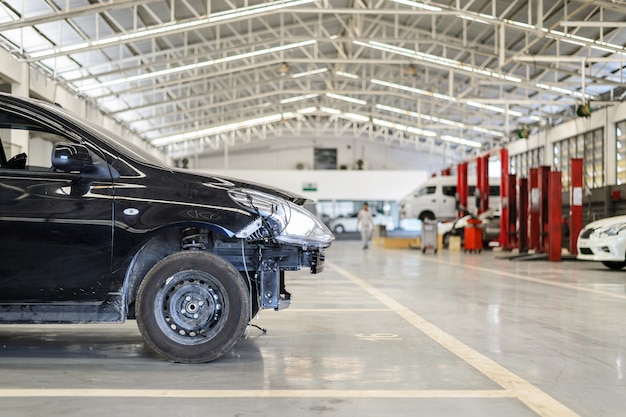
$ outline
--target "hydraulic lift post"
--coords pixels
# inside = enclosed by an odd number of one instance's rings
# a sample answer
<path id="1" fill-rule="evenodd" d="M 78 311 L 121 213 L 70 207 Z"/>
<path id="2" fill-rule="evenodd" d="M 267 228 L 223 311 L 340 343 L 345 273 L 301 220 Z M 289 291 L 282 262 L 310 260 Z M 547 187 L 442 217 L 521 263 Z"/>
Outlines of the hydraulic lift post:
<path id="1" fill-rule="evenodd" d="M 569 248 L 570 254 L 575 255 L 577 254 L 577 238 L 579 233 L 582 229 L 583 219 L 583 197 L 584 193 L 583 184 L 583 158 L 572 158 L 571 161 L 570 198 L 570 213 L 569 236 Z"/>
<path id="2" fill-rule="evenodd" d="M 528 178 L 519 178 L 519 201 L 518 205 L 519 221 L 518 225 L 519 243 L 519 253 L 528 253 Z"/>
<path id="3" fill-rule="evenodd" d="M 507 233 L 508 229 L 507 221 L 509 210 L 509 199 L 507 179 L 509 174 L 509 166 L 508 149 L 501 149 L 500 152 L 501 167 L 500 190 L 500 232 L 499 243 L 501 248 L 506 248 L 508 239 Z"/>
<path id="4" fill-rule="evenodd" d="M 538 241 L 537 252 L 544 253 L 548 250 L 548 227 L 549 213 L 548 209 L 549 191 L 550 166 L 542 166 L 538 168 L 538 196 L 539 214 L 538 218 L 539 222 L 539 237 Z"/>
<path id="5" fill-rule="evenodd" d="M 548 245 L 548 261 L 561 261 L 562 241 L 562 177 L 560 171 L 549 172 L 549 178 L 548 219 L 548 237 L 547 241 Z"/>
<path id="6" fill-rule="evenodd" d="M 539 200 L 538 177 L 538 168 L 529 168 L 529 213 L 528 236 L 528 245 L 529 249 L 536 250 L 539 246 Z"/>
<path id="7" fill-rule="evenodd" d="M 517 224 L 517 207 L 516 174 L 509 174 L 507 177 L 507 184 L 506 184 L 508 200 L 508 207 L 506 219 L 506 245 L 503 247 L 508 250 L 512 250 L 518 247 Z"/>
<path id="8" fill-rule="evenodd" d="M 463 162 L 457 166 L 457 212 L 458 210 L 457 216 L 462 217 L 466 215 L 465 211 L 467 210 L 468 204 L 468 162 Z"/>

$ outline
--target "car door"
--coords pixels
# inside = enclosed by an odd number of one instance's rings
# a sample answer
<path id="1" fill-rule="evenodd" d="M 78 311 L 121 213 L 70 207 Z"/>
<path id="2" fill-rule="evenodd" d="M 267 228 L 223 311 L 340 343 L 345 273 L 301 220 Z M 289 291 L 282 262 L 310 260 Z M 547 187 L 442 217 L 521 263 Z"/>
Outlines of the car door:
<path id="1" fill-rule="evenodd" d="M 49 167 L 28 166 L 22 169 L 14 169 L 2 166 L 0 172 L 0 303 L 45 303 L 96 302 L 104 299 L 109 289 L 111 278 L 113 192 L 111 179 L 97 180 L 86 180 L 78 173 L 53 172 Z M 0 108 L 0 129 L 5 133 L 18 125 L 11 125 L 11 118 Z M 47 129 L 45 121 L 31 119 L 29 128 Z M 67 135 L 64 139 L 76 140 L 75 135 Z"/>

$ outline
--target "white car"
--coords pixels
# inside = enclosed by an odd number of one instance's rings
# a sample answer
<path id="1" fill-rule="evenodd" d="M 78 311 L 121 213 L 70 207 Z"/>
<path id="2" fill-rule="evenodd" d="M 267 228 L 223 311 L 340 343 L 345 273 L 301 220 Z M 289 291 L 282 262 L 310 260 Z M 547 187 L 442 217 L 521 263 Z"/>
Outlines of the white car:
<path id="1" fill-rule="evenodd" d="M 347 232 L 356 232 L 360 229 L 357 228 L 357 214 L 353 214 L 347 217 L 338 217 L 329 221 L 328 226 L 334 233 L 339 234 Z M 393 230 L 394 226 L 392 218 L 383 214 L 379 213 L 372 213 L 375 225 L 382 225 L 386 226 L 386 230 Z"/>
<path id="2" fill-rule="evenodd" d="M 577 244 L 577 259 L 600 262 L 605 266 L 611 269 L 619 270 L 626 266 L 626 215 L 618 216 L 601 219 L 587 224 L 581 231 L 578 237 Z"/>

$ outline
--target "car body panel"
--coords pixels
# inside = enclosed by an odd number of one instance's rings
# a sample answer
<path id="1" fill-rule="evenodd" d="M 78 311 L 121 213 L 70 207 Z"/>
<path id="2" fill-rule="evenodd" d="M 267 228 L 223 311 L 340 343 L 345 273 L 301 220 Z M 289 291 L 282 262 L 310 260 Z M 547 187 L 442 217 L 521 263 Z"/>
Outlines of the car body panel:
<path id="1" fill-rule="evenodd" d="M 588 224 L 580 231 L 577 241 L 577 259 L 589 261 L 608 262 L 622 262 L 626 261 L 626 229 L 620 231 L 616 234 L 612 236 L 603 235 L 603 231 L 613 227 L 618 229 L 621 225 L 626 226 L 626 215 L 622 215 L 601 219 Z"/>
<path id="2" fill-rule="evenodd" d="M 167 255 L 183 250 L 208 250 L 222 257 L 256 281 L 259 275 L 271 277 L 272 285 L 285 294 L 283 272 L 306 267 L 314 274 L 323 270 L 324 250 L 332 240 L 332 233 L 326 229 L 324 242 L 312 241 L 308 244 L 283 244 L 275 240 L 273 234 L 282 234 L 285 230 L 269 231 L 268 220 L 258 211 L 247 209 L 229 195 L 232 190 L 252 190 L 276 198 L 279 204 L 300 206 L 309 200 L 297 194 L 263 185 L 217 176 L 170 168 L 89 122 L 50 104 L 0 93 L 0 130 L 19 129 L 86 149 L 106 166 L 105 175 L 90 176 L 82 172 L 61 172 L 53 166 L 27 166 L 25 170 L 0 167 L 0 249 L 3 261 L 0 267 L 0 323 L 121 321 L 133 316 L 133 305 L 138 285 L 150 268 Z M 258 231 L 239 239 L 235 234 L 247 228 Z M 276 295 L 263 307 L 278 305 Z"/>

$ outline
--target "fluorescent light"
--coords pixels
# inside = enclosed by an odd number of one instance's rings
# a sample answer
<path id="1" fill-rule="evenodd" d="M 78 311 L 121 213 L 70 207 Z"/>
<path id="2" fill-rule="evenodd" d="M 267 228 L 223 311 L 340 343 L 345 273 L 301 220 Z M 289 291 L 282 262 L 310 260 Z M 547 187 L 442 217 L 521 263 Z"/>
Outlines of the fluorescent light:
<path id="1" fill-rule="evenodd" d="M 308 40 L 290 44 L 278 46 L 231 56 L 201 62 L 167 69 L 138 75 L 125 78 L 108 81 L 81 88 L 81 92 L 97 88 L 106 87 L 119 84 L 153 78 L 161 76 L 210 66 L 218 64 L 262 55 L 315 44 L 317 40 Z"/>
<path id="2" fill-rule="evenodd" d="M 433 116 L 422 114 L 415 112 L 381 104 L 377 104 L 376 107 L 378 109 L 409 116 L 420 119 L 443 124 L 459 128 L 466 128 L 465 124 L 446 119 L 444 119 Z"/>
<path id="3" fill-rule="evenodd" d="M 336 71 L 335 73 L 340 76 L 353 79 L 359 79 L 359 76 L 355 74 L 350 73 L 343 71 Z"/>
<path id="4" fill-rule="evenodd" d="M 196 139 L 242 129 L 275 122 L 296 117 L 298 113 L 290 112 L 279 113 L 242 121 L 230 123 L 225 125 L 220 125 L 197 131 L 193 131 L 166 137 L 159 138 L 152 141 L 151 144 L 155 146 L 162 146 L 179 142 Z"/>
<path id="5" fill-rule="evenodd" d="M 478 74 L 497 79 L 520 83 L 522 78 L 497 73 L 497 72 L 486 70 L 471 66 L 456 60 L 445 58 L 430 54 L 420 52 L 409 49 L 383 43 L 376 41 L 370 41 L 366 42 L 360 41 L 353 41 L 354 44 L 406 56 L 418 60 L 420 60 L 452 68 L 471 73 Z"/>
<path id="6" fill-rule="evenodd" d="M 462 145 L 472 147 L 479 148 L 483 145 L 479 142 L 470 140 L 456 137 L 448 135 L 444 135 L 440 137 L 441 140 L 459 144 Z"/>
<path id="7" fill-rule="evenodd" d="M 326 113 L 334 115 L 338 115 L 342 113 L 341 111 L 333 108 L 323 106 L 319 108 L 321 109 L 320 110 Z"/>
<path id="8" fill-rule="evenodd" d="M 319 68 L 321 69 L 310 70 L 312 71 L 303 72 L 295 74 L 292 75 L 292 78 L 298 78 L 310 75 L 313 75 L 327 72 L 328 70 L 328 68 Z"/>
<path id="9" fill-rule="evenodd" d="M 453 102 L 458 101 L 453 97 L 446 95 L 420 89 L 403 85 L 376 79 L 371 80 L 372 83 L 387 87 L 394 88 L 421 95 L 433 97 L 443 100 Z"/>
<path id="10" fill-rule="evenodd" d="M 319 96 L 319 94 L 312 93 L 312 94 L 297 96 L 289 98 L 283 99 L 279 101 L 280 104 L 284 104 L 291 103 L 299 101 L 306 100 L 311 98 L 315 98 Z"/>
<path id="11" fill-rule="evenodd" d="M 157 34 L 162 34 L 174 31 L 185 30 L 200 26 L 205 24 L 248 16 L 313 2 L 314 0 L 279 0 L 272 2 L 238 9 L 215 13 L 205 18 L 179 23 L 166 24 L 156 28 L 139 30 L 121 35 L 82 43 L 65 47 L 49 49 L 31 53 L 30 56 L 34 58 L 41 58 L 59 53 L 69 53 L 89 47 L 102 46 L 113 43 L 136 40 L 151 37 Z"/>
<path id="12" fill-rule="evenodd" d="M 326 93 L 326 96 L 332 98 L 352 103 L 354 104 L 365 105 L 367 104 L 367 101 L 343 95 L 332 93 Z"/>
<path id="13" fill-rule="evenodd" d="M 505 137 L 504 133 L 473 126 L 469 127 L 466 124 L 450 120 L 406 110 L 381 104 L 377 104 L 376 107 L 378 109 L 405 115 L 420 119 L 429 121 L 434 123 L 438 123 L 458 128 L 469 129 L 481 133 L 489 134 L 498 137 Z"/>
<path id="14" fill-rule="evenodd" d="M 441 8 L 428 5 L 421 2 L 409 0 L 391 0 L 397 3 L 425 10 L 432 11 L 442 11 L 442 9 Z"/>
<path id="15" fill-rule="evenodd" d="M 483 110 L 487 110 L 499 113 L 503 113 L 503 114 L 507 113 L 514 116 L 520 117 L 523 115 L 522 113 L 490 105 L 488 105 L 472 101 L 467 101 L 466 104 L 470 106 L 479 108 Z"/>

